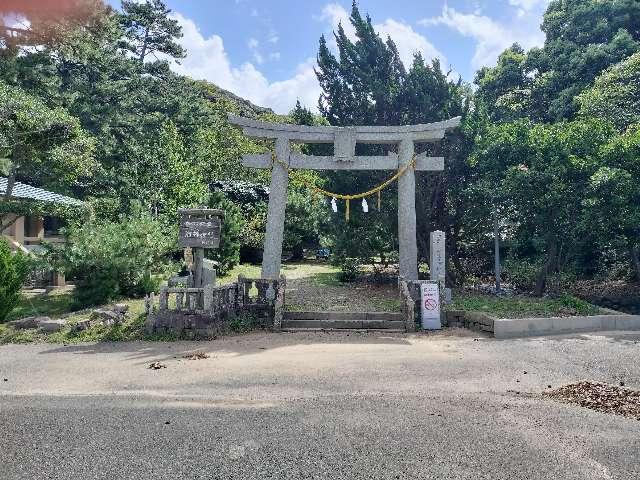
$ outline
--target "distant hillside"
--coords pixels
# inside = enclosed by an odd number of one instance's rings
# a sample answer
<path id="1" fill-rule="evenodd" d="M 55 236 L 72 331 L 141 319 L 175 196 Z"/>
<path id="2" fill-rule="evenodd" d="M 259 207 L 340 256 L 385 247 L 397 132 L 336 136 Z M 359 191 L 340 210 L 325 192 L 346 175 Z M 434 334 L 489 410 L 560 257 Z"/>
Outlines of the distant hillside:
<path id="1" fill-rule="evenodd" d="M 213 84 L 205 81 L 195 81 L 195 83 L 201 87 L 204 94 L 207 99 L 218 106 L 223 110 L 235 113 L 245 117 L 258 118 L 266 115 L 269 116 L 275 115 L 273 111 L 269 108 L 258 106 L 251 102 Z"/>

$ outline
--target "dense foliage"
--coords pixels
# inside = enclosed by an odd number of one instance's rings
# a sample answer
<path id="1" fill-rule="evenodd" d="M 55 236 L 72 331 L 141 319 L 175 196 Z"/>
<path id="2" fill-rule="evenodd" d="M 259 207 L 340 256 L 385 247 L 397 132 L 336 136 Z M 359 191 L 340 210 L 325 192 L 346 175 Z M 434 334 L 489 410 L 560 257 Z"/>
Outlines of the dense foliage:
<path id="1" fill-rule="evenodd" d="M 596 78 L 595 84 L 582 92 L 577 98 L 580 107 L 580 115 L 584 117 L 591 117 L 603 119 L 614 125 L 622 132 L 630 126 L 640 124 L 640 51 L 620 63 L 612 66 Z"/>
<path id="2" fill-rule="evenodd" d="M 158 290 L 160 278 L 156 276 L 167 264 L 167 256 L 175 242 L 171 236 L 167 236 L 162 224 L 145 212 L 139 211 L 127 216 L 123 216 L 117 221 L 100 221 L 92 220 L 71 228 L 68 233 L 71 245 L 65 248 L 50 247 L 51 262 L 58 269 L 74 279 L 77 287 L 74 291 L 75 301 L 81 306 L 101 304 L 122 297 L 138 297 Z"/>
<path id="3" fill-rule="evenodd" d="M 7 243 L 4 239 L 0 238 L 0 323 L 4 322 L 10 311 L 19 303 L 20 297 L 20 291 L 26 279 L 30 269 L 30 261 L 23 253 L 12 253 Z"/>
<path id="4" fill-rule="evenodd" d="M 579 106 L 577 96 L 594 81 L 599 74 L 609 67 L 624 60 L 634 53 L 640 51 L 640 3 L 636 0 L 552 0 L 543 18 L 542 29 L 546 36 L 544 46 L 526 52 L 516 44 L 502 54 L 496 67 L 482 69 L 477 73 L 478 95 L 492 110 L 492 117 L 497 120 L 508 119 L 518 116 L 526 116 L 537 121 L 550 122 L 574 118 Z"/>
<path id="5" fill-rule="evenodd" d="M 209 207 L 221 210 L 225 213 L 222 224 L 220 244 L 218 249 L 206 251 L 207 257 L 217 262 L 217 274 L 224 275 L 240 262 L 241 235 L 244 228 L 245 222 L 242 212 L 239 206 L 230 200 L 220 192 L 213 192 L 210 198 L 208 205 Z"/>

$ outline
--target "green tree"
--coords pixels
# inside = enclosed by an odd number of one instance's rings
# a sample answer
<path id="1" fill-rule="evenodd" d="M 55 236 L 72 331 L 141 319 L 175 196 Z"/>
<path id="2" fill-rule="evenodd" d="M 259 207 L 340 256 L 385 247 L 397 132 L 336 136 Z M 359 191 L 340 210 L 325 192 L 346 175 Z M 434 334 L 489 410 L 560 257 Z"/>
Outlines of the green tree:
<path id="1" fill-rule="evenodd" d="M 7 316 L 19 302 L 21 296 L 20 291 L 30 270 L 30 260 L 20 252 L 12 253 L 4 238 L 0 237 L 0 323 L 4 322 Z"/>
<path id="2" fill-rule="evenodd" d="M 612 132 L 609 126 L 597 121 L 560 123 L 552 125 L 534 124 L 522 120 L 515 122 L 491 126 L 479 141 L 471 162 L 478 166 L 480 181 L 491 179 L 489 186 L 497 190 L 495 198 L 500 202 L 502 211 L 511 226 L 513 240 L 518 246 L 515 250 L 516 255 L 531 259 L 539 265 L 534 293 L 541 296 L 544 292 L 548 275 L 560 270 L 578 255 L 581 242 L 578 230 L 585 211 L 585 195 L 591 179 L 598 167 L 600 147 L 606 143 Z"/>
<path id="3" fill-rule="evenodd" d="M 605 69 L 620 62 L 640 50 L 640 2 L 633 0 L 604 1 L 600 0 L 552 0 L 543 17 L 542 29 L 546 36 L 544 45 L 539 48 L 534 48 L 525 54 L 519 47 L 511 47 L 502 54 L 496 67 L 482 69 L 475 78 L 479 86 L 479 97 L 485 100 L 493 118 L 497 120 L 510 120 L 524 116 L 534 120 L 548 122 L 574 118 L 579 106 L 575 98 Z"/>
<path id="4" fill-rule="evenodd" d="M 71 245 L 64 248 L 49 247 L 49 260 L 57 269 L 76 279 L 76 287 L 73 293 L 76 303 L 81 306 L 98 305 L 122 297 L 135 297 L 142 296 L 158 289 L 160 279 L 155 275 L 163 272 L 168 264 L 167 255 L 175 248 L 176 234 L 168 235 L 165 227 L 157 220 L 151 217 L 147 211 L 137 208 L 132 215 L 123 215 L 115 222 L 92 219 L 73 226 L 67 231 Z"/>
<path id="5" fill-rule="evenodd" d="M 619 131 L 623 131 L 633 124 L 640 124 L 640 53 L 636 53 L 624 61 L 608 69 L 597 78 L 594 85 L 579 95 L 577 100 L 580 105 L 580 116 L 585 117 L 591 117 L 603 119 L 616 126 Z"/>
<path id="6" fill-rule="evenodd" d="M 614 138 L 601 148 L 599 167 L 591 177 L 588 184 L 586 204 L 587 208 L 587 226 L 599 235 L 603 243 L 621 241 L 623 247 L 627 252 L 634 279 L 640 283 L 640 185 L 638 181 L 640 174 L 640 125 L 631 128 L 625 133 Z"/>
<path id="7" fill-rule="evenodd" d="M 600 72 L 640 50 L 640 3 L 636 0 L 624 0 L 605 2 L 598 0 L 554 0 L 550 4 L 543 18 L 542 29 L 547 36 L 543 48 L 533 49 L 527 56 L 527 72 L 537 72 L 532 94 L 532 104 L 544 108 L 539 114 L 541 119 L 556 120 L 573 117 L 577 111 L 576 96 L 590 84 Z"/>
<path id="8" fill-rule="evenodd" d="M 178 219 L 176 211 L 180 208 L 191 208 L 203 204 L 206 200 L 208 189 L 202 178 L 200 166 L 195 165 L 187 159 L 184 143 L 175 125 L 171 122 L 167 122 L 160 129 L 158 133 L 142 144 L 134 143 L 134 150 L 129 157 L 135 160 L 122 167 L 126 173 L 126 177 L 132 181 L 130 200 L 142 202 L 155 215 L 160 216 L 167 225 L 175 225 Z"/>
<path id="9" fill-rule="evenodd" d="M 496 66 L 492 68 L 482 67 L 476 74 L 475 82 L 478 86 L 476 101 L 481 102 L 486 106 L 490 107 L 491 119 L 497 121 L 520 118 L 529 111 L 532 79 L 527 76 L 525 66 L 527 55 L 520 45 L 516 43 L 501 53 Z"/>
<path id="10" fill-rule="evenodd" d="M 61 191 L 68 192 L 89 175 L 95 164 L 93 157 L 93 142 L 82 129 L 78 121 L 62 108 L 50 108 L 39 99 L 26 93 L 22 89 L 0 82 L 0 156 L 7 158 L 9 163 L 6 167 L 8 171 L 7 188 L 0 200 L 6 202 L 11 199 L 16 179 L 39 185 L 54 187 Z M 6 228 L 6 224 L 0 226 Z"/>
<path id="11" fill-rule="evenodd" d="M 395 45 L 390 38 L 385 41 L 376 33 L 370 17 L 363 18 L 354 1 L 350 18 L 351 23 L 355 29 L 357 40 L 353 43 L 347 36 L 341 24 L 335 36 L 339 52 L 339 61 L 330 51 L 324 36 L 320 39 L 317 76 L 323 92 L 319 101 L 320 113 L 333 125 L 395 125 L 400 123 L 401 115 L 397 108 L 398 94 L 406 73 Z"/>
<path id="12" fill-rule="evenodd" d="M 240 252 L 242 231 L 245 227 L 245 220 L 242 214 L 240 207 L 231 201 L 221 192 L 213 192 L 209 197 L 208 207 L 223 210 L 224 216 L 222 223 L 220 245 L 218 249 L 208 250 L 206 252 L 207 257 L 217 262 L 217 275 L 225 275 L 240 262 Z"/>
<path id="13" fill-rule="evenodd" d="M 136 56 L 140 63 L 144 63 L 148 55 L 159 53 L 165 54 L 176 59 L 184 58 L 187 54 L 184 49 L 176 40 L 182 37 L 182 29 L 177 20 L 170 18 L 171 11 L 162 0 L 146 0 L 142 3 L 134 0 L 122 0 L 122 8 L 121 23 L 124 29 L 125 37 L 121 43 L 122 47 L 131 52 Z"/>
<path id="14" fill-rule="evenodd" d="M 331 125 L 392 125 L 434 122 L 461 115 L 469 92 L 461 83 L 450 80 L 437 60 L 427 63 L 420 55 L 416 55 L 408 72 L 404 67 L 392 39 L 382 40 L 373 27 L 370 17 L 363 18 L 354 2 L 350 19 L 356 33 L 356 40 L 351 42 L 340 25 L 335 35 L 339 53 L 338 58 L 331 52 L 324 37 L 320 38 L 317 75 L 323 91 L 319 101 L 320 111 Z M 395 186 L 383 192 L 381 212 L 372 207 L 368 214 L 361 213 L 357 205 L 353 206 L 351 220 L 346 223 L 342 214 L 330 225 L 335 248 L 343 249 L 345 256 L 366 259 L 387 257 L 395 251 L 397 244 L 397 192 Z M 460 186 L 465 182 L 448 174 L 459 171 L 465 157 L 452 155 L 463 146 L 458 138 L 442 145 L 442 151 L 450 163 L 444 175 L 417 174 L 418 243 L 420 252 L 426 257 L 429 231 L 435 227 L 447 230 L 447 222 L 458 214 L 448 215 L 450 187 Z M 325 174 L 327 189 L 340 193 L 355 193 L 366 190 L 388 178 L 389 172 L 340 172 Z M 358 146 L 358 154 L 386 154 L 391 147 L 380 146 Z M 372 241 L 363 241 L 363 232 L 369 230 Z M 432 147 L 420 146 L 419 151 L 435 153 Z M 375 204 L 376 199 L 369 199 L 370 204 Z M 455 247 L 447 251 L 458 251 Z"/>

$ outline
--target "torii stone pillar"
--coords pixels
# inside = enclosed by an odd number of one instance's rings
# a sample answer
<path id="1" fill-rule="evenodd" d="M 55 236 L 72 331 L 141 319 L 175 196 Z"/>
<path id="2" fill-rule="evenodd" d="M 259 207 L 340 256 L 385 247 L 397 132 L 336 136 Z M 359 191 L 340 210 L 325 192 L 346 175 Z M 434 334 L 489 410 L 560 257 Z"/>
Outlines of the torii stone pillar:
<path id="1" fill-rule="evenodd" d="M 287 169 L 295 168 L 319 170 L 397 170 L 412 161 L 416 142 L 436 142 L 444 138 L 446 132 L 460 125 L 460 117 L 445 121 L 428 124 L 403 126 L 357 126 L 351 127 L 309 126 L 269 123 L 241 117 L 230 114 L 229 119 L 231 123 L 242 128 L 244 134 L 253 138 L 275 139 L 277 162 L 273 162 L 271 154 L 244 155 L 242 165 L 255 168 L 272 168 L 270 191 L 262 270 L 262 278 L 267 279 L 278 279 L 280 271 L 288 179 Z M 398 181 L 399 274 L 407 280 L 418 280 L 416 232 L 415 194 L 415 178 L 414 169 L 407 169 Z M 334 156 L 310 156 L 291 152 L 290 142 L 305 143 L 334 143 Z M 398 153 L 392 152 L 385 156 L 355 156 L 356 143 L 397 145 Z M 442 171 L 444 167 L 444 157 L 431 157 L 421 154 L 416 157 L 415 171 Z"/>
<path id="2" fill-rule="evenodd" d="M 399 250 L 399 270 L 402 277 L 408 280 L 418 280 L 417 242 L 415 200 L 415 174 L 413 169 L 408 169 L 398 180 L 398 228 Z M 414 144 L 412 140 L 408 139 L 403 139 L 399 145 L 399 165 L 403 166 L 411 162 L 414 154 Z"/>
<path id="3" fill-rule="evenodd" d="M 278 279 L 280 272 L 283 239 L 286 203 L 287 203 L 288 172 L 284 166 L 276 162 L 272 167 L 268 209 L 266 227 L 266 232 L 263 252 L 262 279 Z M 284 138 L 278 138 L 275 145 L 277 158 L 282 159 L 287 165 L 290 152 L 290 144 L 288 139 Z"/>

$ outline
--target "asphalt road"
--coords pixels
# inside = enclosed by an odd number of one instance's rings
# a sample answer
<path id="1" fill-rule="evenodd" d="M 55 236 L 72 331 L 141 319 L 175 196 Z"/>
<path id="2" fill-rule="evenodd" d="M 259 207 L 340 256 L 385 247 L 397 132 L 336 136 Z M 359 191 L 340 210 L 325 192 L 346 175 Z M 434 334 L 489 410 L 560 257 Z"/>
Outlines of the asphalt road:
<path id="1" fill-rule="evenodd" d="M 539 395 L 545 389 L 584 379 L 617 383 L 640 389 L 640 335 L 619 333 L 502 341 L 479 339 L 464 334 L 425 336 L 355 334 L 256 334 L 204 343 L 133 343 L 72 345 L 0 346 L 0 479 L 378 479 L 640 479 L 640 422 L 556 402 Z M 196 349 L 210 353 L 207 360 L 186 360 L 181 356 Z M 156 371 L 147 368 L 155 360 L 167 366 Z"/>

